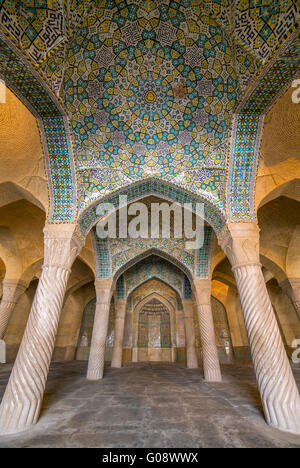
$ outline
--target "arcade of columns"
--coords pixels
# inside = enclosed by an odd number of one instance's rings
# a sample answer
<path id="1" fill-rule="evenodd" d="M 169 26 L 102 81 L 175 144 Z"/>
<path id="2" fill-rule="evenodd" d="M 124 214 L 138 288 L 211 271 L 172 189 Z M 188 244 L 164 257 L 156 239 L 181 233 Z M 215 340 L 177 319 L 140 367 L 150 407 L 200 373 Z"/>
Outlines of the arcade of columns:
<path id="1" fill-rule="evenodd" d="M 0 429 L 2 435 L 21 431 L 36 423 L 38 419 L 53 351 L 61 310 L 72 265 L 82 248 L 85 240 L 77 225 L 46 225 L 44 232 L 44 245 L 45 253 L 43 269 L 19 351 L 0 407 Z M 266 420 L 269 425 L 281 430 L 300 434 L 300 397 L 293 375 L 266 287 L 259 258 L 259 227 L 254 223 L 228 223 L 218 236 L 219 244 L 229 259 L 235 277 L 248 335 L 257 382 L 261 397 Z M 211 281 L 194 279 L 192 287 L 196 299 L 203 357 L 203 369 L 205 380 L 212 383 L 221 381 L 221 373 L 216 343 L 211 306 Z M 95 281 L 97 302 L 87 376 L 89 380 L 103 379 L 105 346 L 108 327 L 110 302 L 114 292 L 115 278 Z M 3 337 L 10 316 L 18 297 L 26 286 L 18 281 L 4 281 L 3 286 L 3 298 L 0 308 L 1 338 Z M 187 365 L 190 369 L 198 367 L 195 345 L 195 339 L 190 300 L 183 301 L 186 336 Z M 111 366 L 121 368 L 126 301 L 118 301 L 115 329 L 115 339 Z M 295 280 L 290 283 L 289 293 L 299 313 L 299 283 Z"/>

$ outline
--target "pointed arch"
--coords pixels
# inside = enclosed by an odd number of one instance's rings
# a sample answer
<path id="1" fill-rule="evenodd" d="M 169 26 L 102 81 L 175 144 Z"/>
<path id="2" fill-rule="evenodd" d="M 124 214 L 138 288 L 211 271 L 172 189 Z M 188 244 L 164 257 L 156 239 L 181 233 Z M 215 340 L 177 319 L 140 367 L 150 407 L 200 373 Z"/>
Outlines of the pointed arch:
<path id="1" fill-rule="evenodd" d="M 0 77 L 8 88 L 17 96 L 36 118 L 40 129 L 42 144 L 44 151 L 49 188 L 49 200 L 50 204 L 49 215 L 49 221 L 58 222 L 70 222 L 75 219 L 76 211 L 76 190 L 77 192 L 72 140 L 67 116 L 62 104 L 31 65 L 6 36 L 0 30 Z"/>
<path id="2" fill-rule="evenodd" d="M 196 204 L 204 204 L 204 220 L 219 234 L 225 223 L 225 216 L 213 203 L 198 195 L 188 191 L 168 182 L 154 178 L 139 181 L 123 188 L 108 195 L 100 198 L 94 202 L 81 213 L 78 219 L 78 222 L 83 233 L 86 235 L 97 223 L 102 218 L 97 213 L 97 208 L 104 203 L 111 203 L 115 208 L 115 212 L 125 205 L 119 206 L 119 196 L 127 196 L 127 205 L 136 201 L 141 200 L 149 196 L 155 196 L 164 200 L 178 204 L 182 206 L 186 203 L 190 203 L 192 207 L 192 211 L 196 214 Z"/>

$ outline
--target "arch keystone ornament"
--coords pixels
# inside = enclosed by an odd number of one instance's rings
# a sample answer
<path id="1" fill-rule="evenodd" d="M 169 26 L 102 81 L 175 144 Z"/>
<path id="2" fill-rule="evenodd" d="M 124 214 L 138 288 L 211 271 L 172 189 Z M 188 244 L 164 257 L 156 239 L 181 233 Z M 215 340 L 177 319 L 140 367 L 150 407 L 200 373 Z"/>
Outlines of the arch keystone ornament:
<path id="1" fill-rule="evenodd" d="M 266 420 L 269 425 L 283 431 L 300 434 L 300 397 L 288 358 L 283 343 L 270 299 L 266 287 L 259 258 L 259 228 L 255 222 L 247 223 L 228 223 L 218 236 L 219 243 L 230 260 L 236 281 L 240 297 L 256 375 L 257 382 L 261 397 Z"/>
<path id="2" fill-rule="evenodd" d="M 199 326 L 201 341 L 203 360 L 203 367 L 205 380 L 209 382 L 221 382 L 222 379 L 215 334 L 214 324 L 211 305 L 211 281 L 203 279 L 194 279 L 195 294 L 197 303 L 197 309 Z"/>
<path id="3" fill-rule="evenodd" d="M 11 315 L 21 295 L 25 292 L 27 288 L 27 284 L 18 279 L 3 279 L 3 291 L 2 300 L 0 306 L 0 339 L 3 339 L 5 335 Z"/>
<path id="4" fill-rule="evenodd" d="M 44 232 L 44 262 L 43 269 L 21 344 L 0 408 L 0 434 L 6 434 L 15 433 L 26 429 L 37 422 L 40 410 L 50 364 L 55 342 L 58 324 L 68 280 L 70 275 L 72 264 L 83 247 L 85 239 L 77 225 L 69 224 L 65 225 L 46 225 Z"/>

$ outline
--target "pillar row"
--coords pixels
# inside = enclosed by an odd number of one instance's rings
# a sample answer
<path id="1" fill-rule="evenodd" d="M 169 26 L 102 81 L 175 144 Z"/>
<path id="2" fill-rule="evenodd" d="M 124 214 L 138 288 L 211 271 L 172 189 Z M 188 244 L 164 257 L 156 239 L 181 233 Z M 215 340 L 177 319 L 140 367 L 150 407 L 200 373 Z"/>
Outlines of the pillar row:
<path id="1" fill-rule="evenodd" d="M 197 304 L 197 310 L 202 350 L 203 362 L 203 368 L 205 380 L 211 382 L 218 382 L 222 381 L 222 378 L 216 341 L 214 324 L 211 305 L 211 281 L 203 279 L 195 279 L 194 282 L 195 292 Z"/>
<path id="2" fill-rule="evenodd" d="M 95 281 L 96 295 L 96 308 L 93 329 L 90 353 L 88 365 L 87 378 L 89 380 L 98 380 L 103 378 L 105 358 L 106 341 L 108 330 L 110 304 L 113 291 L 113 281 L 110 279 L 98 279 Z"/>
<path id="3" fill-rule="evenodd" d="M 122 366 L 123 340 L 124 334 L 125 321 L 126 311 L 126 305 L 127 301 L 125 300 L 115 299 L 115 327 L 114 344 L 112 356 L 111 367 L 116 368 L 121 368 Z"/>
<path id="4" fill-rule="evenodd" d="M 194 322 L 194 316 L 193 301 L 190 299 L 183 299 L 184 320 L 185 324 L 186 344 L 187 367 L 192 369 L 194 368 L 198 368 L 198 360 L 196 348 L 196 344 Z"/>
<path id="5" fill-rule="evenodd" d="M 22 340 L 0 408 L 0 434 L 6 434 L 18 432 L 28 428 L 37 421 L 39 414 L 56 337 L 59 318 L 72 264 L 79 253 L 84 243 L 84 237 L 75 225 L 46 225 L 44 232 L 44 262 L 43 269 Z"/>
<path id="6" fill-rule="evenodd" d="M 269 425 L 281 430 L 300 434 L 300 397 L 288 358 L 282 340 L 271 302 L 267 291 L 259 259 L 259 227 L 254 223 L 230 223 L 224 227 L 219 236 L 219 243 L 227 255 L 231 263 L 240 297 L 253 360 L 256 378 L 261 397 L 266 420 Z"/>
<path id="7" fill-rule="evenodd" d="M 27 288 L 27 284 L 18 279 L 4 279 L 3 281 L 2 298 L 0 306 L 0 339 L 3 339 L 5 335 L 11 315 L 21 295 L 25 292 Z"/>

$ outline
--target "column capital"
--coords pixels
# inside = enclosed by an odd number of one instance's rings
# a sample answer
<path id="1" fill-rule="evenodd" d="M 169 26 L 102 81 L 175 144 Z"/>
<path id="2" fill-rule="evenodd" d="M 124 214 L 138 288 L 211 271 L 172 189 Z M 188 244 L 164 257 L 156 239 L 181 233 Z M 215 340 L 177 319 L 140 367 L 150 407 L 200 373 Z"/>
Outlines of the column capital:
<path id="1" fill-rule="evenodd" d="M 17 302 L 20 297 L 26 290 L 28 286 L 25 282 L 19 279 L 4 279 L 3 282 L 3 289 L 2 302 L 4 302 L 17 303 Z"/>
<path id="2" fill-rule="evenodd" d="M 44 230 L 44 247 L 45 251 L 44 253 L 45 259 L 43 268 L 51 266 L 61 267 L 70 270 L 74 261 L 83 247 L 85 242 L 85 237 L 77 224 L 46 224 Z"/>
<path id="3" fill-rule="evenodd" d="M 236 223 L 230 222 L 224 226 L 218 237 L 219 244 L 226 254 L 233 268 L 248 265 L 260 265 L 259 252 L 259 226 L 254 222 Z"/>
<path id="4" fill-rule="evenodd" d="M 193 318 L 194 316 L 194 303 L 192 299 L 183 299 L 182 301 L 184 317 L 187 318 Z"/>
<path id="5" fill-rule="evenodd" d="M 211 299 L 212 281 L 209 279 L 201 279 L 197 278 L 199 279 L 194 279 L 194 283 L 196 300 L 197 305 L 210 305 L 211 303 Z"/>
<path id="6" fill-rule="evenodd" d="M 110 300 L 113 293 L 113 287 L 114 283 L 112 278 L 108 278 L 110 279 L 96 279 L 94 285 L 95 283 L 96 295 L 97 303 L 101 304 L 103 303 L 107 303 L 108 300 Z"/>

